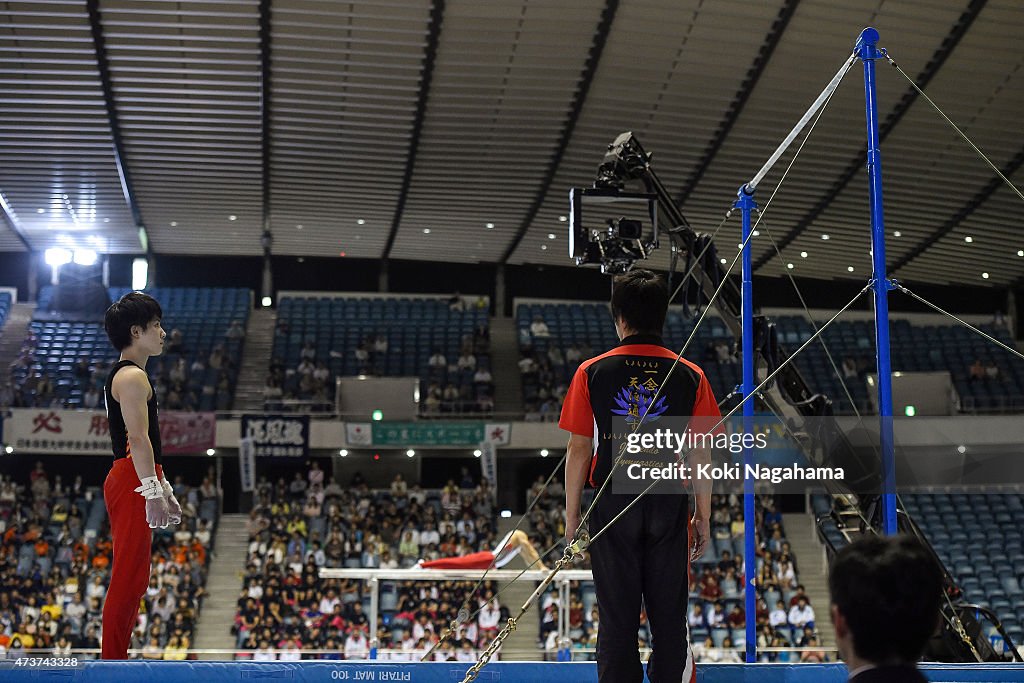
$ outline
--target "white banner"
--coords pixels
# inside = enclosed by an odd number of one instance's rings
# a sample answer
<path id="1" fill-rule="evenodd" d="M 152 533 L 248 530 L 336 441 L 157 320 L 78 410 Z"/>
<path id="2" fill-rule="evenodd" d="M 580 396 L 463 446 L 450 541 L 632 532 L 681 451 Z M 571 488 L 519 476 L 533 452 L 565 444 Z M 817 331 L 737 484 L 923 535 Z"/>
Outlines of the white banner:
<path id="1" fill-rule="evenodd" d="M 246 492 L 252 492 L 255 488 L 255 445 L 253 439 L 249 438 L 243 438 L 239 440 L 239 470 L 241 491 Z"/>
<path id="2" fill-rule="evenodd" d="M 479 446 L 482 454 L 480 459 L 481 463 L 481 475 L 488 480 L 490 484 L 490 489 L 496 497 L 497 490 L 497 475 L 496 446 L 494 442 L 490 441 L 483 441 Z"/>
<path id="3" fill-rule="evenodd" d="M 96 454 L 112 456 L 112 449 L 107 418 L 103 411 L 80 411 L 57 409 L 15 408 L 10 410 L 10 416 L 4 419 L 3 432 L 5 442 L 18 450 L 65 454 Z"/>
<path id="4" fill-rule="evenodd" d="M 372 425 L 369 423 L 346 423 L 345 427 L 346 433 L 346 441 L 348 446 L 368 446 L 372 445 Z"/>

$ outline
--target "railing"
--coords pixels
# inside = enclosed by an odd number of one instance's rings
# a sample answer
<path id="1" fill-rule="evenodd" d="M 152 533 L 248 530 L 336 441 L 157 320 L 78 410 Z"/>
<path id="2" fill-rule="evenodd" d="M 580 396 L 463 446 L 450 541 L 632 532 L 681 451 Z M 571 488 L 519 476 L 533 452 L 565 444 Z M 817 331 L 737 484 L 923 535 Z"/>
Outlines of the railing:
<path id="1" fill-rule="evenodd" d="M 134 648 L 128 650 L 128 659 L 171 660 L 198 660 L 230 661 L 235 660 L 252 661 L 257 651 L 237 648 L 197 648 L 174 651 L 170 653 L 152 652 Z M 367 650 L 354 655 L 345 656 L 343 649 L 302 649 L 298 651 L 272 648 L 262 653 L 268 661 L 298 661 L 345 659 L 350 661 L 371 660 L 371 651 Z M 97 648 L 73 648 L 65 650 L 35 648 L 6 654 L 6 660 L 27 659 L 62 659 L 95 660 L 100 658 L 101 649 Z M 813 646 L 809 647 L 772 647 L 758 648 L 759 655 L 788 654 L 791 663 L 798 663 L 803 653 L 824 653 L 828 661 L 839 661 L 836 648 Z M 743 647 L 698 649 L 695 653 L 698 662 L 720 662 L 733 661 L 731 654 L 736 653 L 735 662 L 742 662 Z M 376 650 L 376 661 L 419 662 L 427 650 L 405 650 L 393 648 L 381 648 Z M 504 647 L 500 651 L 501 659 L 507 661 L 519 661 L 536 656 L 538 650 Z M 596 647 L 571 647 L 572 661 L 592 661 L 596 659 Z M 544 650 L 545 660 L 556 661 L 558 651 Z M 651 648 L 640 648 L 640 659 L 646 662 L 651 653 Z M 476 658 L 480 653 L 479 649 L 468 651 L 462 650 L 456 652 L 471 653 Z M 437 654 L 447 656 L 445 651 L 439 650 Z M 445 661 L 439 658 L 434 661 Z"/>

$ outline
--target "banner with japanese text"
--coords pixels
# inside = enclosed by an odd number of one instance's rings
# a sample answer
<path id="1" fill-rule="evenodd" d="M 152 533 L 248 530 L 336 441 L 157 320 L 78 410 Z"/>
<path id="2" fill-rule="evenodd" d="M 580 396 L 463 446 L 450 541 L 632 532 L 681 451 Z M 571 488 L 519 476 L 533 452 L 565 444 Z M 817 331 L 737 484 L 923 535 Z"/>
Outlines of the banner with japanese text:
<path id="1" fill-rule="evenodd" d="M 71 454 L 93 453 L 103 455 L 111 455 L 111 445 L 106 413 L 97 411 L 26 408 L 13 408 L 4 425 L 5 441 L 17 450 L 27 450 L 40 453 Z M 160 414 L 159 418 L 163 453 L 168 454 L 202 452 L 215 446 L 216 420 L 214 413 L 195 413 L 168 411 Z"/>
<path id="2" fill-rule="evenodd" d="M 308 457 L 310 428 L 308 415 L 242 415 L 240 439 L 252 439 L 253 455 L 257 457 Z"/>
<path id="3" fill-rule="evenodd" d="M 495 446 L 508 445 L 510 436 L 510 423 L 460 422 L 423 421 L 425 422 L 374 422 L 370 425 L 358 423 L 350 423 L 351 427 L 345 431 L 348 445 L 397 446 L 475 446 L 484 441 L 492 442 Z M 371 427 L 371 432 L 367 441 L 365 426 Z M 359 431 L 358 439 L 356 433 L 356 427 Z"/>

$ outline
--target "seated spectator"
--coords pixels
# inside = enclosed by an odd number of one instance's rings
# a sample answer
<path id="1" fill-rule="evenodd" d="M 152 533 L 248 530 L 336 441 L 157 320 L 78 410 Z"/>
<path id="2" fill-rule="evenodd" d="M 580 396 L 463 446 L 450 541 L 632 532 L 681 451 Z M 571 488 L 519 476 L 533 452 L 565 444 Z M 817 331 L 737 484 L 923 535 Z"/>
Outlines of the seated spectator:
<path id="1" fill-rule="evenodd" d="M 457 289 L 452 296 L 448 300 L 449 311 L 461 312 L 465 310 L 465 304 L 461 295 Z"/>
<path id="2" fill-rule="evenodd" d="M 164 352 L 168 355 L 173 354 L 185 354 L 185 347 L 182 332 L 175 327 L 167 337 L 164 348 Z"/>
<path id="3" fill-rule="evenodd" d="M 231 340 L 243 340 L 246 334 L 240 320 L 234 320 L 230 323 L 229 327 L 225 333 L 225 337 Z"/>
<path id="4" fill-rule="evenodd" d="M 428 366 L 433 369 L 442 369 L 447 368 L 447 360 L 440 350 L 436 348 L 431 351 L 431 355 L 428 360 Z"/>
<path id="5" fill-rule="evenodd" d="M 97 408 L 99 404 L 100 394 L 95 387 L 90 386 L 83 396 L 82 403 L 83 407 L 90 410 Z"/>
<path id="6" fill-rule="evenodd" d="M 998 380 L 1000 377 L 1000 371 L 998 367 L 994 361 L 990 360 L 985 367 L 985 378 L 988 380 Z"/>
<path id="7" fill-rule="evenodd" d="M 457 366 L 458 370 L 475 370 L 477 362 L 476 357 L 471 353 L 464 353 L 457 359 Z"/>
<path id="8" fill-rule="evenodd" d="M 986 376 L 986 371 L 980 359 L 976 359 L 969 369 L 969 380 L 974 381 L 984 379 Z"/>
<path id="9" fill-rule="evenodd" d="M 775 609 L 772 610 L 769 616 L 769 625 L 773 628 L 780 628 L 788 625 L 787 613 L 783 601 L 781 600 L 776 602 Z"/>
<path id="10" fill-rule="evenodd" d="M 530 326 L 530 332 L 533 337 L 545 338 L 550 337 L 550 331 L 544 320 L 540 315 L 536 315 L 533 320 Z"/>
<path id="11" fill-rule="evenodd" d="M 708 629 L 707 617 L 704 611 L 703 603 L 699 602 L 695 602 L 687 620 L 690 628 L 691 629 Z"/>
<path id="12" fill-rule="evenodd" d="M 486 366 L 481 365 L 477 369 L 474 375 L 473 380 L 475 384 L 482 385 L 492 384 L 493 379 L 492 374 Z"/>
<path id="13" fill-rule="evenodd" d="M 375 354 L 383 354 L 387 353 L 389 346 L 387 336 L 383 334 L 378 334 L 373 342 L 373 350 Z"/>
<path id="14" fill-rule="evenodd" d="M 799 628 L 809 627 L 814 630 L 815 624 L 815 614 L 813 608 L 809 603 L 805 596 L 801 596 L 798 601 L 798 604 L 792 607 L 789 612 L 788 619 L 790 625 Z"/>

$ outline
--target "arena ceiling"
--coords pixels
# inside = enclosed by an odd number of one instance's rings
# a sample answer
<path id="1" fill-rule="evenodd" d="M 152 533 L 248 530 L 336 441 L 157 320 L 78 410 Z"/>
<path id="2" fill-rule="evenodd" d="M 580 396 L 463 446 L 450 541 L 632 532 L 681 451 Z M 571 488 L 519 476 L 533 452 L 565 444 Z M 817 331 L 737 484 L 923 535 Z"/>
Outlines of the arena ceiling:
<path id="1" fill-rule="evenodd" d="M 741 184 L 756 171 L 850 53 L 861 27 L 875 25 L 887 50 L 1018 187 L 1024 186 L 1024 50 L 1019 46 L 1024 17 L 1018 0 L 385 0 L 352 3 L 335 0 L 2 0 L 0 18 L 0 251 L 79 245 L 110 253 L 138 253 L 142 225 L 154 253 L 260 254 L 264 226 L 271 230 L 274 254 L 566 265 L 567 188 L 590 184 L 606 145 L 628 129 L 655 155 L 654 167 L 697 229 L 714 230 Z M 878 71 L 889 261 L 897 278 L 940 283 L 1012 284 L 1024 276 L 1022 204 L 893 69 L 880 61 Z M 828 278 L 865 278 L 870 266 L 862 70 L 857 63 L 833 98 L 763 220 L 783 252 L 778 259 L 764 229 L 754 243 L 757 273 Z M 723 256 L 739 241 L 735 220 L 717 242 Z M 762 206 L 780 177 L 783 163 L 760 185 Z"/>

